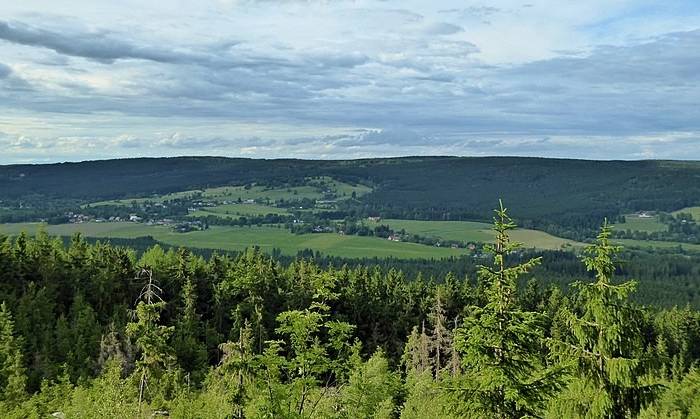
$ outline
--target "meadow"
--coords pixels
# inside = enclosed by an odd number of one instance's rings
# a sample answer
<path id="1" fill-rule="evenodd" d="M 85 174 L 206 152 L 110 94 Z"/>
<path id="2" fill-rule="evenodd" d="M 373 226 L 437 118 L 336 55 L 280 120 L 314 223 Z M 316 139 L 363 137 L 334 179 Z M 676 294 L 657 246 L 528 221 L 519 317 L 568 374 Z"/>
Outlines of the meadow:
<path id="1" fill-rule="evenodd" d="M 492 242 L 495 236 L 490 224 L 478 222 L 460 221 L 426 221 L 387 219 L 380 221 L 380 224 L 388 225 L 395 231 L 405 230 L 407 233 L 448 240 L 456 240 L 470 242 Z M 554 236 L 538 230 L 522 229 L 517 229 L 511 232 L 512 239 L 523 243 L 525 247 L 544 249 L 559 249 L 584 246 L 578 242 Z"/>
<path id="2" fill-rule="evenodd" d="M 229 204 L 225 205 L 220 205 L 213 207 L 204 207 L 196 211 L 189 214 L 190 217 L 204 217 L 212 215 L 224 218 L 237 218 L 241 216 L 254 216 L 259 215 L 263 216 L 268 214 L 283 215 L 289 215 L 289 212 L 285 209 L 266 205 L 254 204 Z"/>
<path id="3" fill-rule="evenodd" d="M 626 248 L 654 249 L 667 250 L 671 249 L 675 250 L 679 249 L 688 252 L 700 252 L 700 245 L 698 244 L 686 243 L 667 241 L 642 240 L 626 239 L 615 239 L 613 242 Z"/>
<path id="4" fill-rule="evenodd" d="M 668 230 L 668 226 L 660 222 L 656 216 L 646 217 L 641 217 L 636 214 L 625 214 L 625 223 L 615 224 L 615 228 L 620 230 L 643 231 L 651 233 L 658 232 L 663 232 Z"/>
<path id="5" fill-rule="evenodd" d="M 130 206 L 134 203 L 140 204 L 147 202 L 162 203 L 177 199 L 191 199 L 200 194 L 203 202 L 240 201 L 252 200 L 273 203 L 279 200 L 299 200 L 304 199 L 319 200 L 324 198 L 324 190 L 336 194 L 339 200 L 350 198 L 354 192 L 357 198 L 373 190 L 368 186 L 360 184 L 353 185 L 335 180 L 329 177 L 322 176 L 317 178 L 309 178 L 306 185 L 276 188 L 256 185 L 242 186 L 226 186 L 202 189 L 189 190 L 162 195 L 155 195 L 151 197 L 127 198 L 95 202 L 88 205 L 95 206 L 113 205 Z"/>
<path id="6" fill-rule="evenodd" d="M 411 243 L 395 242 L 377 238 L 323 233 L 296 235 L 281 227 L 269 226 L 256 227 L 214 226 L 205 231 L 196 231 L 185 233 L 177 233 L 165 226 L 148 226 L 143 224 L 124 222 L 120 223 L 93 223 L 50 225 L 35 223 L 4 224 L 0 226 L 0 234 L 18 234 L 23 231 L 32 234 L 42 228 L 51 235 L 69 236 L 79 232 L 88 237 L 105 238 L 133 238 L 151 236 L 158 241 L 175 246 L 228 250 L 234 251 L 256 246 L 269 253 L 276 248 L 286 255 L 295 255 L 299 250 L 312 249 L 333 256 L 341 256 L 351 258 L 376 257 L 392 257 L 404 259 L 421 258 L 440 258 L 464 255 L 467 251 L 463 249 L 440 248 Z"/>
<path id="7" fill-rule="evenodd" d="M 676 215 L 680 213 L 687 213 L 691 214 L 694 220 L 699 221 L 700 221 L 700 206 L 696 206 L 692 207 L 687 207 L 673 212 L 672 214 Z"/>

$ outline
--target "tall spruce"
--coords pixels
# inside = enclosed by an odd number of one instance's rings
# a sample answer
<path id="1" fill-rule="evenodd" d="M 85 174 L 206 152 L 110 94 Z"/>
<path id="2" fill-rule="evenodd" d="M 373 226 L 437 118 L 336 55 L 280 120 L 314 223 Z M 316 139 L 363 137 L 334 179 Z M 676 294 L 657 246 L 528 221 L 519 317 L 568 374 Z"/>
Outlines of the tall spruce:
<path id="1" fill-rule="evenodd" d="M 169 345 L 168 341 L 175 327 L 159 325 L 161 311 L 165 308 L 165 303 L 161 298 L 162 290 L 154 283 L 152 271 L 143 268 L 136 279 L 146 279 L 146 284 L 143 288 L 135 312 L 136 320 L 127 324 L 126 329 L 127 335 L 135 339 L 136 345 L 140 352 L 140 357 L 136 363 L 135 373 L 138 377 L 139 389 L 139 406 L 143 401 L 146 393 L 149 389 L 149 383 L 159 378 L 172 367 L 175 360 L 172 349 Z"/>
<path id="2" fill-rule="evenodd" d="M 460 385 L 451 389 L 458 399 L 457 412 L 467 417 L 514 418 L 540 416 L 547 401 L 561 385 L 560 370 L 546 368 L 541 359 L 544 332 L 542 314 L 522 310 L 517 303 L 517 280 L 541 262 L 538 257 L 519 264 L 509 265 L 506 260 L 507 256 L 521 249 L 521 244 L 510 240 L 509 231 L 517 227 L 499 200 L 499 208 L 495 210 L 493 229 L 496 235 L 495 244 L 485 246 L 493 256 L 492 266 L 480 266 L 478 274 L 485 291 L 486 304 L 482 307 L 472 307 L 463 324 L 456 332 L 455 346 L 461 357 L 464 372 L 457 381 Z"/>
<path id="3" fill-rule="evenodd" d="M 567 417 L 608 418 L 622 418 L 636 415 L 642 407 L 652 401 L 660 386 L 645 379 L 647 361 L 643 344 L 641 326 L 642 312 L 627 301 L 636 287 L 636 282 L 631 280 L 617 285 L 612 282 L 621 247 L 610 243 L 612 231 L 606 220 L 594 244 L 585 249 L 583 261 L 587 269 L 595 275 L 595 282 L 577 282 L 572 285 L 578 292 L 581 307 L 579 314 L 564 308 L 563 313 L 570 330 L 568 339 L 552 340 L 553 354 L 562 362 L 571 361 L 576 378 L 556 403 L 556 410 Z"/>

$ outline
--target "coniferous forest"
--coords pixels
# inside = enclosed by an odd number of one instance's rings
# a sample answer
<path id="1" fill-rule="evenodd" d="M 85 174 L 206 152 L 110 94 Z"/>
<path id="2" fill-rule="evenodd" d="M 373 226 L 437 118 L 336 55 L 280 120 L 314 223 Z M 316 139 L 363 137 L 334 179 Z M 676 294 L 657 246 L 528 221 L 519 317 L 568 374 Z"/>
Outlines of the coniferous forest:
<path id="1" fill-rule="evenodd" d="M 645 307 L 633 302 L 636 283 L 615 278 L 620 248 L 610 243 L 612 229 L 604 222 L 596 239 L 579 258 L 587 274 L 565 289 L 533 282 L 531 272 L 544 262 L 540 257 L 523 260 L 520 245 L 508 237 L 515 225 L 502 205 L 495 212 L 493 223 L 496 239 L 475 278 L 409 278 L 397 269 L 319 265 L 301 258 L 285 266 L 254 248 L 236 257 L 214 254 L 205 258 L 184 249 L 166 251 L 156 245 L 139 255 L 132 249 L 97 242 L 90 244 L 78 235 L 68 244 L 44 234 L 0 238 L 0 411 L 3 417 L 127 418 L 152 417 L 197 418 L 578 418 L 700 418 L 700 312 L 684 307 Z"/>

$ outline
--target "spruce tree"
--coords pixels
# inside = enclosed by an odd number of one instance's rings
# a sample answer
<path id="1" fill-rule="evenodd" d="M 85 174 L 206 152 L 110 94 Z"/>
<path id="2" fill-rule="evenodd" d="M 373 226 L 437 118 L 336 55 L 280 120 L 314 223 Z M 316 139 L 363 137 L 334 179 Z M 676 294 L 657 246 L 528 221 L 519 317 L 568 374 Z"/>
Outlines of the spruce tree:
<path id="1" fill-rule="evenodd" d="M 199 382 L 202 375 L 207 365 L 207 351 L 202 339 L 203 333 L 200 316 L 196 310 L 197 300 L 197 296 L 194 283 L 191 278 L 187 278 L 182 290 L 182 309 L 177 319 L 173 339 L 173 347 L 180 366 L 189 374 L 194 374 L 195 382 Z"/>
<path id="2" fill-rule="evenodd" d="M 145 278 L 147 282 L 143 289 L 135 312 L 136 320 L 127 324 L 126 329 L 127 335 L 133 338 L 140 352 L 140 357 L 136 364 L 135 374 L 137 375 L 139 384 L 139 406 L 143 401 L 151 381 L 159 378 L 172 367 L 175 359 L 168 341 L 175 328 L 159 325 L 161 311 L 165 308 L 165 303 L 160 296 L 162 290 L 155 284 L 151 270 L 142 269 L 138 278 Z"/>
<path id="3" fill-rule="evenodd" d="M 0 306 L 0 401 L 11 405 L 19 403 L 25 397 L 26 381 L 26 377 L 22 357 L 20 340 L 15 336 L 14 323 L 12 316 L 4 302 Z"/>
<path id="4" fill-rule="evenodd" d="M 486 304 L 482 307 L 472 307 L 462 326 L 456 331 L 455 346 L 461 357 L 464 372 L 457 381 L 459 385 L 451 390 L 459 399 L 458 412 L 469 417 L 514 418 L 539 416 L 547 400 L 559 386 L 561 381 L 559 371 L 545 368 L 540 357 L 543 344 L 543 314 L 521 310 L 517 304 L 517 280 L 541 262 L 539 257 L 520 264 L 508 265 L 505 257 L 521 249 L 521 244 L 510 240 L 509 231 L 516 227 L 500 201 L 494 220 L 495 244 L 485 246 L 493 256 L 493 265 L 481 266 L 478 273 L 485 290 Z"/>
<path id="5" fill-rule="evenodd" d="M 610 240 L 612 230 L 606 221 L 597 237 L 596 242 L 584 250 L 583 261 L 587 269 L 595 275 L 595 281 L 586 283 L 580 282 L 573 284 L 581 303 L 581 313 L 575 313 L 566 308 L 562 311 L 571 332 L 568 339 L 552 340 L 553 353 L 562 363 L 571 360 L 576 380 L 571 383 L 568 390 L 556 403 L 557 413 L 567 416 L 623 418 L 636 415 L 641 408 L 653 400 L 660 386 L 644 379 L 647 361 L 644 352 L 640 322 L 643 313 L 628 302 L 629 296 L 636 288 L 636 282 L 632 281 L 616 284 L 612 282 L 621 247 L 612 244 Z"/>

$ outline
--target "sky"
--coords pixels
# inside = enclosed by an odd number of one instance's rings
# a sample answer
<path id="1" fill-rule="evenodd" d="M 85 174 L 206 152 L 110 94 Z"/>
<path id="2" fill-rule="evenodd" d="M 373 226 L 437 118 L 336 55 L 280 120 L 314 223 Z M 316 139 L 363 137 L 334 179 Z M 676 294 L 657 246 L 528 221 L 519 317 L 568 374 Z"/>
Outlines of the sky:
<path id="1" fill-rule="evenodd" d="M 500 0 L 488 1 L 454 0 L 212 0 L 155 2 L 139 0 L 24 0 L 0 2 L 0 164 L 57 162 L 144 156 L 207 155 L 260 158 L 338 159 L 414 155 L 510 155 L 596 159 L 700 159 L 700 0 Z"/>

